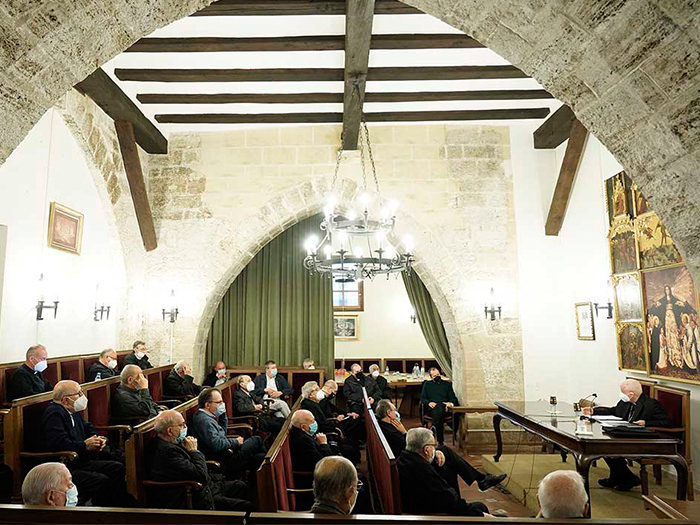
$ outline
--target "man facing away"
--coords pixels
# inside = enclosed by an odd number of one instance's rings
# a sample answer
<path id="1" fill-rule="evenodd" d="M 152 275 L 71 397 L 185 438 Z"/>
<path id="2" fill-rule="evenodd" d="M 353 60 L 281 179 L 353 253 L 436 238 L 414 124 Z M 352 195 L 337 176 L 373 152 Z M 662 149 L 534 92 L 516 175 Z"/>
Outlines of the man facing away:
<path id="1" fill-rule="evenodd" d="M 100 374 L 100 378 L 104 379 L 115 376 L 119 373 L 117 369 L 118 362 L 116 353 L 114 349 L 109 348 L 102 351 L 99 356 L 98 360 L 92 364 L 87 373 L 87 381 L 94 381 L 98 373 Z"/>
<path id="2" fill-rule="evenodd" d="M 27 505 L 37 505 L 61 507 L 75 507 L 78 502 L 78 490 L 72 480 L 71 474 L 65 464 L 57 462 L 48 462 L 36 466 L 29 471 L 24 480 L 21 488 L 23 503 Z"/>
<path id="3" fill-rule="evenodd" d="M 354 465 L 346 458 L 339 456 L 330 456 L 322 459 L 318 462 L 314 470 L 314 479 L 313 483 L 314 503 L 310 511 L 310 513 L 347 515 L 352 513 L 358 496 L 358 476 Z"/>
<path id="4" fill-rule="evenodd" d="M 447 409 L 457 405 L 458 401 L 453 389 L 451 382 L 443 380 L 440 374 L 440 370 L 434 366 L 429 369 L 430 380 L 424 382 L 421 394 L 420 401 L 423 405 L 426 412 L 432 419 L 432 424 L 435 428 L 437 433 L 437 440 L 440 445 L 444 445 L 444 423 Z"/>
<path id="5" fill-rule="evenodd" d="M 548 474 L 540 481 L 537 494 L 537 499 L 540 509 L 537 518 L 545 518 L 572 519 L 586 517 L 588 510 L 588 498 L 582 477 L 576 471 L 558 470 Z"/>
<path id="6" fill-rule="evenodd" d="M 53 387 L 43 376 L 41 372 L 45 371 L 48 365 L 47 360 L 48 357 L 46 349 L 43 345 L 37 344 L 29 348 L 25 354 L 26 360 L 12 375 L 8 387 L 8 401 L 28 396 L 51 391 Z"/>
<path id="7" fill-rule="evenodd" d="M 278 374 L 276 362 L 270 360 L 264 364 L 265 373 L 257 376 L 254 381 L 255 386 L 254 395 L 266 399 L 271 399 L 270 409 L 277 417 L 286 418 L 290 413 L 290 408 L 284 400 L 282 396 L 291 395 L 293 390 L 284 377 Z"/>
<path id="8" fill-rule="evenodd" d="M 145 342 L 137 339 L 132 346 L 133 350 L 131 354 L 127 355 L 124 361 L 124 365 L 130 364 L 137 365 L 142 370 L 153 368 L 153 366 L 150 362 L 147 355 L 148 349 Z"/>

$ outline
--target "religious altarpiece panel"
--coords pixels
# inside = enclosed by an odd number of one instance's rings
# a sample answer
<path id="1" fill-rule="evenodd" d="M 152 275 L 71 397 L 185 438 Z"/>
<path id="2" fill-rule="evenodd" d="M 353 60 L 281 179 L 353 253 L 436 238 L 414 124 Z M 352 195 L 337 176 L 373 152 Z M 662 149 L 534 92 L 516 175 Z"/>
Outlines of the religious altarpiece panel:
<path id="1" fill-rule="evenodd" d="M 622 370 L 646 373 L 648 368 L 647 359 L 646 340 L 643 323 L 621 323 L 617 322 L 616 326 L 618 350 L 618 367 Z"/>

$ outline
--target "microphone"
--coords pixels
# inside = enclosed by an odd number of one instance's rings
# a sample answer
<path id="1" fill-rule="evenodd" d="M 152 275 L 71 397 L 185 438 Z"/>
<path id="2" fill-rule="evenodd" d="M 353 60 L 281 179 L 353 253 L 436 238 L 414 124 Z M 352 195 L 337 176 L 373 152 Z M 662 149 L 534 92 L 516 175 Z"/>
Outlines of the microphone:
<path id="1" fill-rule="evenodd" d="M 582 399 L 581 401 L 583 401 L 589 398 L 593 398 L 590 400 L 593 401 L 596 397 L 597 399 L 597 393 L 592 393 Z"/>

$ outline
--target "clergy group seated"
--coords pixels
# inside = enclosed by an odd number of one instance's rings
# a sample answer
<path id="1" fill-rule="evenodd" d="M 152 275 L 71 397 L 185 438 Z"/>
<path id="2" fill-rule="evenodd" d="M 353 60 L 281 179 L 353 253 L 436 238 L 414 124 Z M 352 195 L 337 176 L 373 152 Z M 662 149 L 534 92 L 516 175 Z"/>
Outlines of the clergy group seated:
<path id="1" fill-rule="evenodd" d="M 429 369 L 430 380 L 425 381 L 422 388 L 420 400 L 421 404 L 426 415 L 430 416 L 432 420 L 432 426 L 436 428 L 437 440 L 440 445 L 444 444 L 444 426 L 447 409 L 457 405 L 458 401 L 453 389 L 451 382 L 445 380 L 441 377 L 440 370 L 434 366 Z"/>
<path id="2" fill-rule="evenodd" d="M 117 355 L 114 349 L 109 348 L 102 351 L 99 356 L 98 360 L 92 364 L 87 373 L 86 381 L 95 381 L 99 373 L 100 379 L 104 379 L 115 376 L 120 372 L 117 370 L 118 366 Z"/>
<path id="3" fill-rule="evenodd" d="M 233 437 L 227 435 L 228 423 L 225 404 L 220 390 L 214 387 L 202 390 L 198 397 L 198 405 L 199 409 L 192 418 L 192 433 L 198 440 L 202 451 L 208 459 L 219 462 L 228 476 L 239 476 L 245 471 L 253 471 L 259 467 L 263 460 L 266 452 L 261 436 L 252 436 L 244 440 L 242 436 Z"/>
<path id="4" fill-rule="evenodd" d="M 127 365 L 129 364 L 136 365 L 142 370 L 153 368 L 153 366 L 150 362 L 147 355 L 148 349 L 144 341 L 136 340 L 132 346 L 133 351 L 124 359 L 124 364 Z"/>
<path id="5" fill-rule="evenodd" d="M 48 356 L 46 348 L 43 345 L 37 344 L 28 349 L 25 356 L 26 360 L 19 368 L 14 371 L 8 385 L 8 400 L 10 401 L 24 397 L 51 391 L 53 387 L 43 376 L 42 373 L 47 368 L 48 364 L 47 360 Z"/>
<path id="6" fill-rule="evenodd" d="M 198 448 L 197 439 L 187 435 L 187 426 L 182 414 L 174 410 L 165 410 L 158 415 L 154 425 L 157 437 L 150 442 L 146 454 L 149 479 L 160 482 L 195 481 L 203 485 L 202 490 L 194 492 L 193 508 L 207 510 L 231 510 L 248 511 L 253 509 L 249 498 L 247 485 L 242 481 L 228 481 L 221 474 L 209 472 L 205 456 Z M 159 508 L 183 508 L 186 501 L 186 489 L 181 486 L 152 488 L 151 506 Z"/>
<path id="7" fill-rule="evenodd" d="M 343 392 L 349 409 L 353 412 L 360 414 L 363 412 L 362 406 L 363 400 L 363 388 L 366 389 L 369 400 L 372 407 L 381 397 L 381 392 L 375 380 L 370 376 L 364 374 L 361 367 L 358 363 L 353 363 L 351 367 L 350 375 L 345 380 L 343 388 Z"/>
<path id="8" fill-rule="evenodd" d="M 163 393 L 164 397 L 172 398 L 176 398 L 184 400 L 196 397 L 202 389 L 202 387 L 194 383 L 194 379 L 192 375 L 190 364 L 182 360 L 176 363 L 166 377 L 163 386 Z"/>
<path id="9" fill-rule="evenodd" d="M 546 518 L 575 519 L 586 517 L 588 509 L 588 498 L 583 479 L 576 471 L 558 470 L 546 475 L 539 483 L 537 495 L 537 499 L 540 510 L 537 517 Z"/>
<path id="10" fill-rule="evenodd" d="M 155 416 L 162 408 L 153 401 L 148 386 L 148 381 L 142 370 L 136 365 L 126 365 L 120 375 L 120 383 L 111 397 L 111 421 L 116 424 L 133 424 Z"/>
<path id="11" fill-rule="evenodd" d="M 218 386 L 223 383 L 228 379 L 227 374 L 226 364 L 222 361 L 218 361 L 213 368 L 211 372 L 207 374 L 202 384 L 203 387 L 213 387 Z"/>
<path id="12" fill-rule="evenodd" d="M 257 376 L 254 381 L 255 388 L 253 392 L 256 396 L 265 400 L 269 399 L 270 409 L 273 412 L 279 417 L 286 418 L 290 413 L 290 408 L 283 398 L 285 396 L 291 395 L 293 390 L 285 378 L 278 374 L 277 366 L 275 362 L 270 360 L 265 363 L 264 368 L 265 373 Z"/>
<path id="13" fill-rule="evenodd" d="M 313 485 L 314 502 L 310 512 L 318 514 L 328 514 L 347 515 L 352 513 L 358 498 L 358 475 L 355 467 L 348 459 L 338 456 L 330 456 L 322 459 L 318 462 L 314 470 Z"/>
<path id="14" fill-rule="evenodd" d="M 237 378 L 237 387 L 233 395 L 233 408 L 232 412 L 234 416 L 254 416 L 258 421 L 260 429 L 265 432 L 270 433 L 273 437 L 277 435 L 281 429 L 284 423 L 284 419 L 280 417 L 276 417 L 273 413 L 264 413 L 260 398 L 254 394 L 255 386 L 249 375 L 242 375 Z"/>
<path id="15" fill-rule="evenodd" d="M 36 466 L 29 471 L 24 480 L 21 488 L 22 500 L 25 505 L 38 505 L 60 507 L 77 507 L 79 494 L 77 487 L 73 482 L 71 473 L 65 464 L 57 462 L 48 462 Z"/>

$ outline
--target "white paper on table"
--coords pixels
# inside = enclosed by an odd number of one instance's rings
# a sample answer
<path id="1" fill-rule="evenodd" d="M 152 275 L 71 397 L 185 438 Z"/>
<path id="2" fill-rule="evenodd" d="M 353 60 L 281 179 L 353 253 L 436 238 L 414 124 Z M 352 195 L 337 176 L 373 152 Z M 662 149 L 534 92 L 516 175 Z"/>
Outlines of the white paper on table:
<path id="1" fill-rule="evenodd" d="M 592 420 L 593 419 L 600 422 L 603 421 L 623 421 L 623 419 L 616 416 L 610 415 L 599 415 L 595 416 L 592 416 Z"/>

